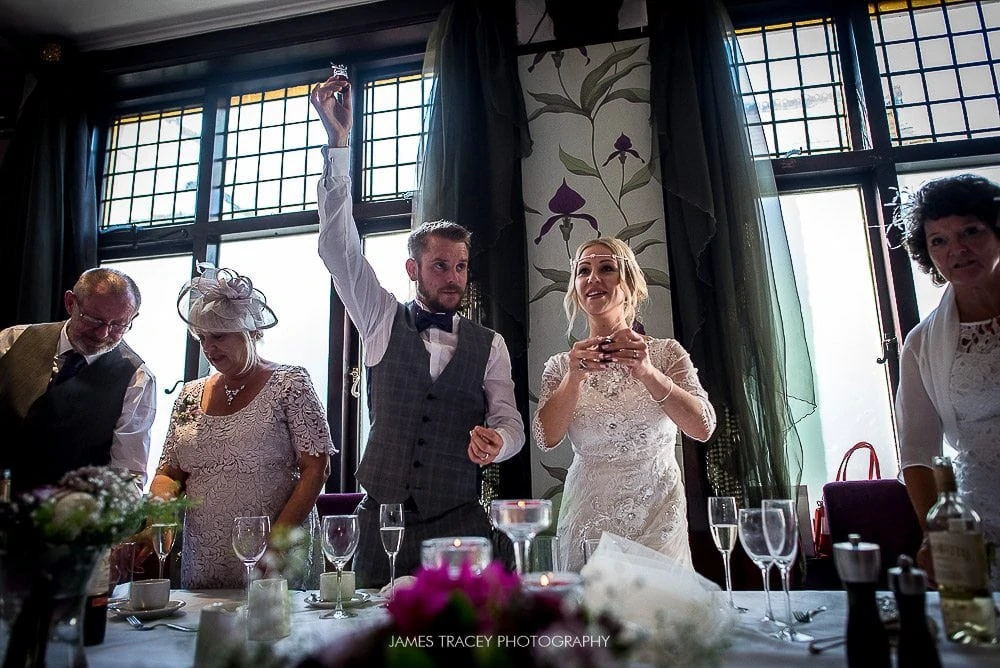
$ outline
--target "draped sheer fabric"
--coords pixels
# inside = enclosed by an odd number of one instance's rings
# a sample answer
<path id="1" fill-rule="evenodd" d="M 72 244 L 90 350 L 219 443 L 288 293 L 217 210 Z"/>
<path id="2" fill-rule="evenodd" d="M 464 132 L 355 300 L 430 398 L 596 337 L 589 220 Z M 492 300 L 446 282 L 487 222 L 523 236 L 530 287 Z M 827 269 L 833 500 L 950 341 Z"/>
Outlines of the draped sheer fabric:
<path id="1" fill-rule="evenodd" d="M 750 135 L 740 94 L 747 82 L 740 72 L 737 41 L 722 4 L 714 0 L 703 3 L 647 3 L 650 39 L 651 97 L 661 165 L 677 337 L 691 355 L 719 416 L 720 426 L 709 445 L 707 471 L 713 494 L 736 495 L 743 505 L 757 502 L 759 495 L 789 498 L 802 473 L 802 449 L 796 425 L 816 409 L 811 365 L 786 236 L 768 159 L 754 160 L 751 146 L 762 142 Z"/>

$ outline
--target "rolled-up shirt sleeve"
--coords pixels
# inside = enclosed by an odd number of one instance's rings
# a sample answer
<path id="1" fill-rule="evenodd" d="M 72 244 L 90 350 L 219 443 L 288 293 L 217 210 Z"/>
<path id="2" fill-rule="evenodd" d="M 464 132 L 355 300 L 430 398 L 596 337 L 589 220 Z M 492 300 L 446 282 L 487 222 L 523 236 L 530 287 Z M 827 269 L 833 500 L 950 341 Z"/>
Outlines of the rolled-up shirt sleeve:
<path id="1" fill-rule="evenodd" d="M 110 466 L 126 469 L 137 476 L 140 487 L 145 485 L 147 476 L 146 471 L 150 448 L 150 430 L 156 415 L 156 380 L 144 363 L 135 372 L 125 393 L 121 414 L 113 432 L 110 460 Z"/>

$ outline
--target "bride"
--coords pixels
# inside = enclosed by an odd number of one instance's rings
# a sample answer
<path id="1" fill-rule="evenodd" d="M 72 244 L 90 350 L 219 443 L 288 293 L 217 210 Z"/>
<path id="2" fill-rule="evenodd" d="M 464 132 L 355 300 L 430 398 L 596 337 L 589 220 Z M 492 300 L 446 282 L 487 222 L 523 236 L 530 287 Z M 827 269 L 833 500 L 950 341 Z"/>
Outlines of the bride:
<path id="1" fill-rule="evenodd" d="M 583 561 L 582 543 L 607 531 L 623 536 L 690 565 L 685 494 L 674 450 L 678 428 L 692 438 L 704 443 L 715 430 L 716 416 L 686 350 L 674 339 L 653 339 L 633 330 L 638 308 L 649 296 L 645 279 L 630 246 L 616 238 L 599 238 L 585 242 L 576 251 L 564 305 L 571 333 L 578 310 L 586 313 L 590 336 L 575 343 L 569 351 L 556 354 L 546 362 L 537 412 L 532 420 L 532 433 L 538 446 L 547 450 L 558 446 L 568 435 L 574 455 L 566 480 L 557 528 L 562 562 L 571 570 L 579 570 Z"/>

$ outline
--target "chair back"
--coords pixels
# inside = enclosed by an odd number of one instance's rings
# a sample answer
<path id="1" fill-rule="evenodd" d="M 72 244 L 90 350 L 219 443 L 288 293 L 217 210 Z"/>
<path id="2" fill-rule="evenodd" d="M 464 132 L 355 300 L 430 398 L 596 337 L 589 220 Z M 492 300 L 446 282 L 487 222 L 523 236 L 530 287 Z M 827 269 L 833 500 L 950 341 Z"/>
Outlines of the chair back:
<path id="1" fill-rule="evenodd" d="M 903 553 L 914 558 L 922 540 L 922 530 L 905 486 L 897 479 L 831 482 L 824 485 L 823 494 L 832 543 L 846 542 L 850 533 L 858 533 L 865 542 L 878 543 L 881 551 L 881 574 L 879 583 L 882 588 L 887 588 L 887 569 L 894 567 L 899 556 Z"/>
<path id="2" fill-rule="evenodd" d="M 356 492 L 343 492 L 341 493 L 324 493 L 319 495 L 316 504 L 317 512 L 321 518 L 327 515 L 337 515 L 354 514 L 359 504 L 364 497 L 364 493 Z"/>

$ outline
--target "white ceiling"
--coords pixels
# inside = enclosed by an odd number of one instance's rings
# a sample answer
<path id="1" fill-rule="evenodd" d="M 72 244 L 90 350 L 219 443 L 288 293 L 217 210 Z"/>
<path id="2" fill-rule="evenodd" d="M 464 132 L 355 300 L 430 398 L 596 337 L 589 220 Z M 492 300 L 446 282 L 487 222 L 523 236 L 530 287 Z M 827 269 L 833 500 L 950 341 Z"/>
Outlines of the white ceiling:
<path id="1" fill-rule="evenodd" d="M 11 28 L 20 33 L 31 35 L 51 35 L 70 39 L 84 51 L 130 46 L 325 11 L 374 2 L 378 0 L 0 0 L 0 28 Z"/>

